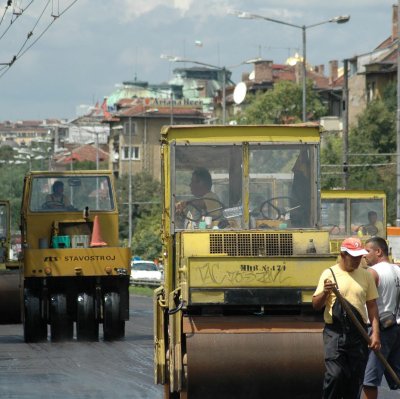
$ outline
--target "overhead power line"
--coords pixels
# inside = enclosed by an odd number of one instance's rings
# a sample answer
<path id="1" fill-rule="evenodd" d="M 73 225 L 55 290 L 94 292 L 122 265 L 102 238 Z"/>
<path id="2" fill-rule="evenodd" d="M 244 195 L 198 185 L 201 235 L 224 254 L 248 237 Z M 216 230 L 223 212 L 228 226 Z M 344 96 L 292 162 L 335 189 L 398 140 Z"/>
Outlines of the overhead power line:
<path id="1" fill-rule="evenodd" d="M 345 165 L 341 164 L 324 164 L 320 166 L 324 167 L 328 167 L 327 168 L 331 167 L 335 168 L 339 167 L 343 168 L 345 166 L 349 168 L 354 167 L 360 167 L 379 166 L 383 166 L 396 165 L 396 163 L 364 163 L 362 164 L 349 164 Z"/>
<path id="2" fill-rule="evenodd" d="M 20 8 L 18 12 L 15 11 L 15 8 L 13 8 L 13 9 L 10 20 L 10 24 L 0 36 L 0 40 L 4 37 L 11 27 L 16 21 L 17 19 L 21 17 L 28 8 L 33 4 L 34 0 L 31 0 L 27 5 L 25 8 Z M 8 6 L 7 5 L 5 12 L 6 14 L 7 10 Z M 3 17 L 2 20 L 3 22 Z"/>
<path id="3" fill-rule="evenodd" d="M 0 63 L 0 78 L 4 76 L 8 71 L 13 64 L 18 60 L 41 39 L 43 35 L 47 32 L 54 22 L 69 10 L 78 0 L 74 0 L 60 12 L 60 5 L 58 0 L 56 7 L 54 4 L 54 0 L 48 0 L 47 1 L 36 20 L 34 24 L 32 29 L 27 32 L 26 36 L 24 41 L 16 53 L 12 57 L 10 61 L 6 62 Z M 37 36 L 35 32 L 38 28 L 40 22 L 43 18 L 47 9 L 50 5 L 50 1 L 52 5 L 50 15 L 52 19 L 42 30 Z M 34 0 L 31 0 L 29 4 L 23 9 L 21 9 L 21 13 L 17 17 L 21 16 L 24 11 L 32 4 Z M 11 20 L 10 26 L 3 33 L 0 37 L 0 41 L 15 20 Z M 31 43 L 30 40 L 35 35 L 35 39 Z M 27 45 L 30 41 L 29 47 Z"/>
<path id="4" fill-rule="evenodd" d="M 9 0 L 7 2 L 7 4 L 0 20 L 0 27 L 2 23 L 9 7 L 11 6 L 12 2 L 13 1 Z"/>
<path id="5" fill-rule="evenodd" d="M 394 153 L 348 153 L 348 156 L 395 156 L 398 154 Z"/>

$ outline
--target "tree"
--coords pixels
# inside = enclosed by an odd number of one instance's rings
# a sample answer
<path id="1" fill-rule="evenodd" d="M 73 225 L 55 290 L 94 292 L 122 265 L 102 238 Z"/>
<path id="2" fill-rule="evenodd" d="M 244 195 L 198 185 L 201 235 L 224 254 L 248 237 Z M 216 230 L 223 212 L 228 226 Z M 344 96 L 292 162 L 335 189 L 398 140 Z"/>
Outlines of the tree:
<path id="1" fill-rule="evenodd" d="M 5 161 L 9 161 L 14 159 L 14 152 L 12 147 L 7 145 L 3 145 L 5 146 L 0 146 L 0 160 L 4 162 Z"/>
<path id="2" fill-rule="evenodd" d="M 364 111 L 359 115 L 356 126 L 349 131 L 349 172 L 348 189 L 375 190 L 384 190 L 387 196 L 387 221 L 393 223 L 395 218 L 396 186 L 393 181 L 396 174 L 395 157 L 387 154 L 396 154 L 396 117 L 397 99 L 396 84 L 392 83 L 385 88 L 382 98 L 370 102 Z M 343 148 L 341 139 L 337 137 L 331 137 L 326 140 L 325 145 L 321 152 L 321 163 L 336 166 L 322 170 L 328 174 L 323 174 L 322 187 L 328 189 L 341 186 L 343 166 L 342 161 Z"/>
<path id="3" fill-rule="evenodd" d="M 133 230 L 132 247 L 133 254 L 150 259 L 160 256 L 161 248 L 161 217 L 162 213 L 161 200 L 161 186 L 159 182 L 153 179 L 151 175 L 145 172 L 143 172 L 132 176 L 132 202 L 133 206 L 132 225 Z M 127 241 L 129 234 L 128 204 L 129 194 L 129 186 L 128 177 L 126 175 L 117 180 L 117 190 L 119 203 L 120 221 L 120 236 L 122 240 Z"/>
<path id="4" fill-rule="evenodd" d="M 238 123 L 243 124 L 272 124 L 297 123 L 302 121 L 302 86 L 290 81 L 280 81 L 275 84 L 273 89 L 263 93 L 258 93 L 254 96 L 249 97 L 247 106 L 244 111 L 239 117 Z M 307 112 L 308 120 L 317 120 L 322 116 L 326 114 L 326 109 L 322 103 L 317 93 L 313 89 L 311 81 L 307 81 Z"/>
<path id="5" fill-rule="evenodd" d="M 0 165 L 0 177 L 1 199 L 10 201 L 11 215 L 11 227 L 12 231 L 19 231 L 20 219 L 20 210 L 24 179 L 25 174 L 28 170 L 28 164 L 17 164 L 5 163 Z"/>
<path id="6" fill-rule="evenodd" d="M 361 167 L 350 168 L 349 172 L 349 184 L 351 188 L 360 189 L 377 189 L 386 191 L 388 203 L 387 215 L 388 221 L 393 223 L 395 219 L 396 189 L 393 179 L 396 174 L 396 166 L 389 163 L 395 164 L 395 156 L 385 155 L 378 155 L 381 154 L 396 153 L 396 92 L 394 84 L 389 84 L 385 90 L 382 99 L 375 100 L 368 104 L 364 112 L 359 116 L 357 126 L 350 131 L 349 138 L 350 153 L 367 154 L 377 154 L 373 155 L 354 157 L 350 158 L 350 164 L 361 164 Z"/>
<path id="7" fill-rule="evenodd" d="M 321 185 L 322 189 L 330 189 L 340 187 L 342 184 L 342 166 L 341 168 L 342 162 L 343 144 L 341 138 L 335 135 L 330 135 L 332 136 L 322 137 L 321 154 Z"/>

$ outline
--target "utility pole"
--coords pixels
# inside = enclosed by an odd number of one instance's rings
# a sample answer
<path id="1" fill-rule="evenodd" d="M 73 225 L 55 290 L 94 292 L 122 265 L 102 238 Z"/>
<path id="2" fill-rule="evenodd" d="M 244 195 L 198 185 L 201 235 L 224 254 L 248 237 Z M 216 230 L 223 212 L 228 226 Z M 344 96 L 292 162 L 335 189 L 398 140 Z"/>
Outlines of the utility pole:
<path id="1" fill-rule="evenodd" d="M 303 49 L 302 76 L 302 118 L 303 122 L 307 122 L 307 109 L 306 111 L 307 103 L 306 95 L 307 91 L 307 76 L 306 55 L 306 26 L 304 25 L 301 27 L 302 31 L 302 45 Z"/>
<path id="2" fill-rule="evenodd" d="M 349 161 L 348 162 L 349 154 L 348 124 L 349 116 L 348 111 L 349 107 L 348 106 L 348 97 L 349 92 L 348 85 L 348 61 L 346 58 L 344 61 L 344 84 L 342 94 L 342 113 L 343 135 L 343 185 L 344 189 L 348 189 L 348 183 L 349 173 L 348 169 Z"/>
<path id="3" fill-rule="evenodd" d="M 132 121 L 130 116 L 129 118 L 129 150 L 128 152 L 129 156 L 128 160 L 129 164 L 129 181 L 128 188 L 129 186 L 128 199 L 128 223 L 129 228 L 128 237 L 128 247 L 131 248 L 132 242 L 131 244 L 132 238 Z"/>

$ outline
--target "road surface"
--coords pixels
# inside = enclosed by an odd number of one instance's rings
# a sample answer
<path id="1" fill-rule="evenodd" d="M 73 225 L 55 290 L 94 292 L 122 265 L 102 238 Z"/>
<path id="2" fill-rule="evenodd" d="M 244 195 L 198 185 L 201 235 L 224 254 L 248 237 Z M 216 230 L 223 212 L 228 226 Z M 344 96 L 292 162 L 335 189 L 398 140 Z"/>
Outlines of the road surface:
<path id="1" fill-rule="evenodd" d="M 95 343 L 85 343 L 79 342 L 26 344 L 23 342 L 22 325 L 0 325 L 0 399 L 7 399 L 126 399 L 162 399 L 162 387 L 154 384 L 153 379 L 153 335 L 152 298 L 131 296 L 130 321 L 126 323 L 126 337 L 124 341 L 116 342 L 105 342 L 101 339 Z M 400 391 L 391 392 L 386 386 L 380 389 L 379 399 L 400 399 Z"/>
<path id="2" fill-rule="evenodd" d="M 153 368 L 153 339 L 152 298 L 131 296 L 130 313 L 130 321 L 126 323 L 126 337 L 124 341 L 116 342 L 104 342 L 86 343 L 78 342 L 25 344 L 23 340 L 22 325 L 0 325 L 0 398 L 25 399 L 100 399 L 104 398 L 111 399 L 129 398 L 138 399 L 162 399 L 162 387 L 154 385 Z"/>

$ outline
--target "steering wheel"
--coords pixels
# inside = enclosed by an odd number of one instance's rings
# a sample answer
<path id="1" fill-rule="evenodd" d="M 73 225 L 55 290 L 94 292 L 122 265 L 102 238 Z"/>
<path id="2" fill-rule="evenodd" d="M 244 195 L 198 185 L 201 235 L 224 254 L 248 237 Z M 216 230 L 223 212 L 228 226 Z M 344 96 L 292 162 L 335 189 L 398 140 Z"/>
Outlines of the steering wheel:
<path id="1" fill-rule="evenodd" d="M 291 203 L 293 202 L 293 198 L 288 196 L 277 196 L 279 197 L 275 197 L 268 199 L 261 204 L 260 208 L 260 212 L 265 219 L 276 220 L 280 219 L 283 216 L 289 211 L 293 209 L 301 207 L 300 206 L 300 205 L 292 207 L 291 207 L 287 210 L 283 208 L 280 208 L 272 203 L 274 202 L 272 201 L 285 199 L 288 200 L 290 204 Z M 265 213 L 266 212 L 270 210 L 270 208 L 276 212 L 276 216 L 275 218 L 271 218 L 270 216 Z"/>
<path id="2" fill-rule="evenodd" d="M 186 208 L 185 206 L 186 213 L 191 213 L 192 217 L 185 215 L 185 219 L 194 222 L 198 222 L 203 218 L 201 217 L 212 216 L 212 220 L 219 220 L 223 215 L 222 211 L 227 208 L 222 202 L 216 199 L 212 198 L 197 198 L 190 200 L 186 201 Z M 211 209 L 204 208 L 205 204 L 205 201 L 212 203 Z M 193 215 L 189 208 L 193 208 L 196 212 Z"/>
<path id="3" fill-rule="evenodd" d="M 66 208 L 64 204 L 60 201 L 53 200 L 49 200 L 42 204 L 42 209 L 57 209 Z"/>
<path id="4" fill-rule="evenodd" d="M 60 209 L 72 211 L 77 211 L 78 209 L 71 205 L 67 205 L 67 206 L 63 203 L 59 201 L 53 200 L 49 200 L 42 204 L 42 209 Z"/>

